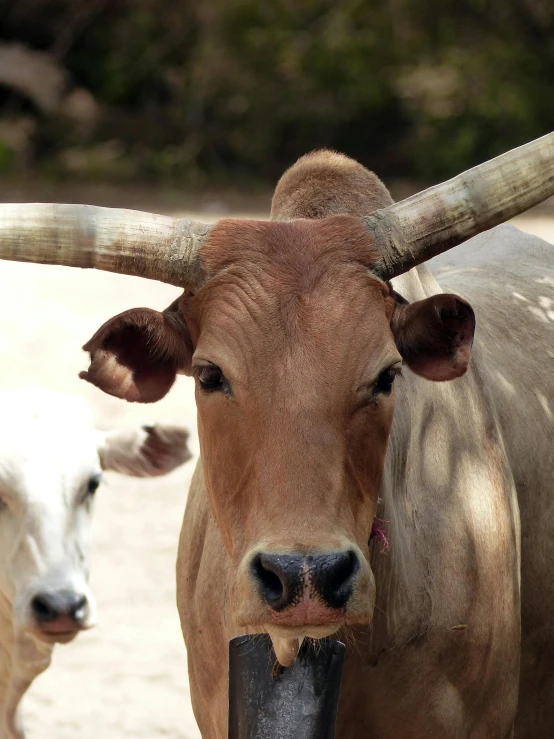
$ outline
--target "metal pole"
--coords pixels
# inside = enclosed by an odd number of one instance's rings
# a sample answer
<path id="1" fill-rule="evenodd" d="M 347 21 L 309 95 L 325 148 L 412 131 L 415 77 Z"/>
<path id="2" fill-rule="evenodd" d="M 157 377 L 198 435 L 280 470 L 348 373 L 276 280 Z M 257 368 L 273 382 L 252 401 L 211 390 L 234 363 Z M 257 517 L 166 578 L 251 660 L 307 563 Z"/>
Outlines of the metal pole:
<path id="1" fill-rule="evenodd" d="M 304 642 L 293 666 L 284 669 L 277 662 L 268 635 L 239 636 L 231 640 L 229 646 L 229 728 L 228 739 L 334 739 L 342 670 L 345 654 L 345 645 L 338 641 L 322 640 L 316 645 Z"/>

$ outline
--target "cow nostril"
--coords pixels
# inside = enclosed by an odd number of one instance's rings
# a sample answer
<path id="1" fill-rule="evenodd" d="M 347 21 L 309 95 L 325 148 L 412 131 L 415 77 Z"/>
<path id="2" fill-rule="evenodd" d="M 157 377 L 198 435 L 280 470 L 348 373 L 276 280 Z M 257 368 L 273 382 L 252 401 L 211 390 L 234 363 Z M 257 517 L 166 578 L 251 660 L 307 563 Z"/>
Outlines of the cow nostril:
<path id="1" fill-rule="evenodd" d="M 266 556 L 259 554 L 254 557 L 251 566 L 251 572 L 261 588 L 264 598 L 272 608 L 280 607 L 278 606 L 283 599 L 285 594 L 285 586 L 281 578 Z"/>
<path id="2" fill-rule="evenodd" d="M 354 551 L 348 551 L 331 553 L 314 557 L 311 564 L 313 585 L 327 605 L 336 609 L 344 607 L 352 593 L 353 580 L 360 567 L 359 559 Z"/>
<path id="3" fill-rule="evenodd" d="M 33 598 L 31 602 L 31 607 L 34 618 L 39 622 L 44 623 L 53 621 L 59 616 L 59 612 L 49 597 L 45 594 L 43 595 L 38 595 Z"/>
<path id="4" fill-rule="evenodd" d="M 359 564 L 355 555 L 353 552 L 348 552 L 344 557 L 340 556 L 335 566 L 331 568 L 329 579 L 330 588 L 335 592 L 339 592 L 350 579 L 353 574 L 357 571 Z"/>

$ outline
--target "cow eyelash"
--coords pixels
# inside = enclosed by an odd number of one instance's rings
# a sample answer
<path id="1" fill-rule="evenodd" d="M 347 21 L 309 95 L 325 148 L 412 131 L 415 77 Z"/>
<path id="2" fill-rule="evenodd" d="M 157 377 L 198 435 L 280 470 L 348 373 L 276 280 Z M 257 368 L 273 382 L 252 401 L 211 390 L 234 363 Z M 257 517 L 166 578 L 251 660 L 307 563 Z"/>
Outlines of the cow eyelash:
<path id="1" fill-rule="evenodd" d="M 203 391 L 208 393 L 215 392 L 221 392 L 227 395 L 231 395 L 231 390 L 229 382 L 225 377 L 220 367 L 213 364 L 207 364 L 205 365 L 197 365 L 195 368 L 195 374 Z"/>
<path id="2" fill-rule="evenodd" d="M 402 370 L 401 366 L 392 366 L 383 371 L 379 376 L 372 389 L 372 395 L 375 397 L 382 394 L 389 396 L 395 379 L 402 374 Z"/>

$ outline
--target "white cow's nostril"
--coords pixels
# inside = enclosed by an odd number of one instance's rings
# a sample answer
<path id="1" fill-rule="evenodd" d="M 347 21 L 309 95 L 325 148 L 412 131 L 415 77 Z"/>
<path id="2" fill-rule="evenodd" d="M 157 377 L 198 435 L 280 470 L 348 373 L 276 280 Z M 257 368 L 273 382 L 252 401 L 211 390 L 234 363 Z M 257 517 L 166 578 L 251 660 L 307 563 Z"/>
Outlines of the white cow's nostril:
<path id="1" fill-rule="evenodd" d="M 41 623 L 45 623 L 50 622 L 56 619 L 58 615 L 55 605 L 51 597 L 47 594 L 41 594 L 33 597 L 31 604 L 31 608 L 34 618 Z"/>

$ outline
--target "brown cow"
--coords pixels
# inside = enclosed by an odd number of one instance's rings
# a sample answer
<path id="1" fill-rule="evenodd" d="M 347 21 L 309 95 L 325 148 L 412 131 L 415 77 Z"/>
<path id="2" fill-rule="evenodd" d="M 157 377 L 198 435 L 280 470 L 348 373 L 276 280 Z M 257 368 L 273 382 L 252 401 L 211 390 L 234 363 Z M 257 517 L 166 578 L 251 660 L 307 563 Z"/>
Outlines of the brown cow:
<path id="1" fill-rule="evenodd" d="M 376 177 L 345 157 L 326 152 L 305 157 L 282 178 L 274 195 L 273 222 L 222 221 L 215 227 L 126 212 L 82 211 L 78 206 L 7 206 L 6 238 L 0 244 L 4 257 L 96 267 L 152 277 L 186 286 L 183 296 L 162 314 L 139 308 L 112 319 L 85 345 L 93 362 L 84 377 L 115 396 L 146 402 L 163 397 L 180 371 L 195 375 L 202 457 L 190 490 L 178 557 L 179 609 L 188 650 L 193 705 L 204 738 L 227 736 L 227 641 L 237 633 L 268 631 L 282 664 L 293 660 L 301 639 L 337 634 L 349 644 L 339 715 L 338 738 L 510 737 L 516 716 L 520 655 L 520 522 L 516 495 L 531 481 L 533 489 L 520 499 L 534 514 L 552 482 L 552 463 L 544 454 L 552 445 L 551 373 L 536 347 L 546 346 L 553 327 L 513 298 L 508 276 L 518 255 L 506 264 L 495 232 L 473 242 L 493 244 L 489 258 L 478 250 L 467 281 L 450 268 L 457 289 L 472 298 L 490 346 L 478 341 L 467 373 L 475 321 L 472 307 L 460 297 L 444 294 L 427 268 L 409 268 L 530 206 L 554 191 L 553 134 L 395 206 Z M 542 705 L 554 689 L 543 660 L 537 682 L 532 669 L 548 645 L 548 611 L 538 594 L 547 584 L 549 559 L 532 553 L 523 561 L 523 667 L 521 736 L 551 737 L 554 722 Z M 518 250 L 527 249 L 522 300 L 545 298 L 552 261 L 538 240 L 518 234 Z M 525 408 L 525 381 L 540 387 L 543 415 Z M 370 538 L 377 519 L 389 521 L 387 554 Z M 505 360 L 507 331 L 519 339 Z M 540 543 L 548 544 L 547 525 L 539 522 Z M 517 363 L 529 368 L 530 376 L 511 373 Z M 34 222 L 22 222 L 33 207 Z"/>

